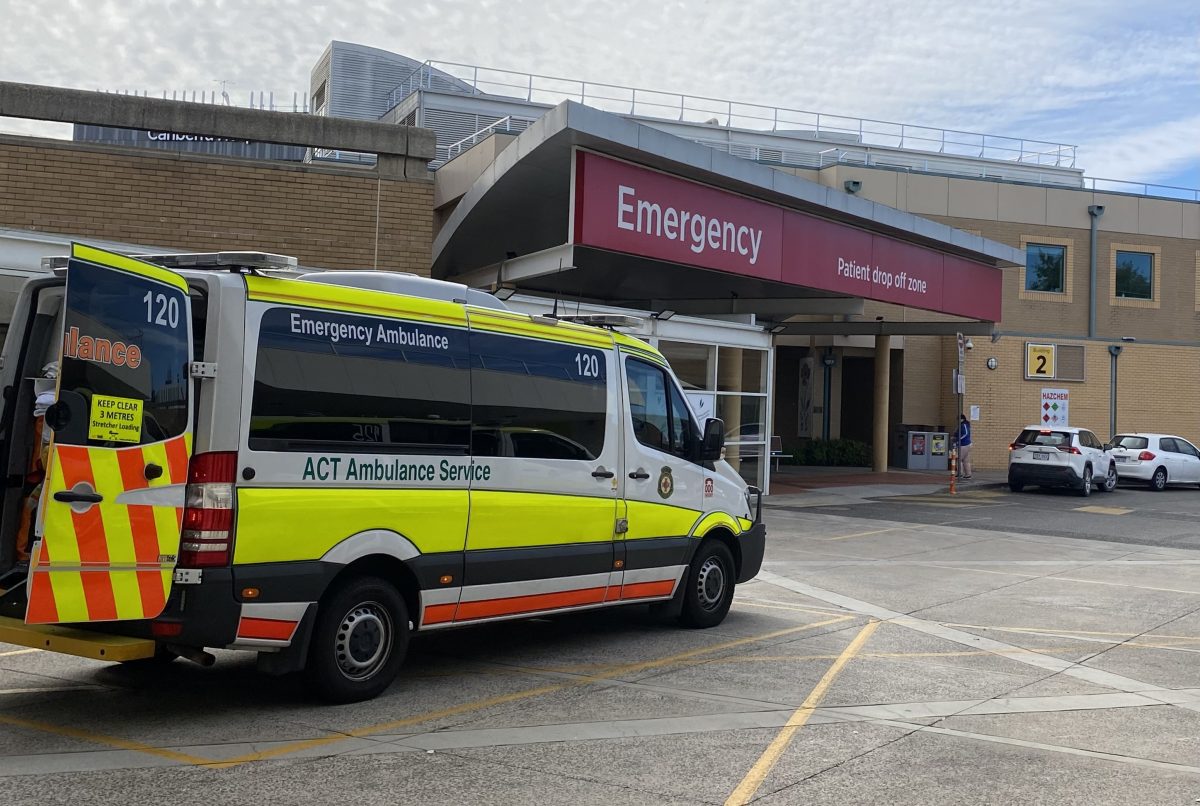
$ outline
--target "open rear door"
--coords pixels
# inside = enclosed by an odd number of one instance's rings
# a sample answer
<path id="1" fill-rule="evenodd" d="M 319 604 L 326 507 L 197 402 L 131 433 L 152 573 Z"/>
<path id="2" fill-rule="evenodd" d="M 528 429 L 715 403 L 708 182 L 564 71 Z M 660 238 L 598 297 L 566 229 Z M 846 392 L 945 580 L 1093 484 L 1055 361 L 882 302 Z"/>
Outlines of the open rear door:
<path id="1" fill-rule="evenodd" d="M 68 266 L 64 323 L 56 402 L 46 414 L 46 424 L 53 429 L 28 585 L 27 623 L 89 622 L 154 618 L 164 609 L 179 548 L 187 469 L 192 447 L 192 413 L 189 368 L 192 357 L 191 320 L 186 281 L 166 268 L 75 243 Z"/>

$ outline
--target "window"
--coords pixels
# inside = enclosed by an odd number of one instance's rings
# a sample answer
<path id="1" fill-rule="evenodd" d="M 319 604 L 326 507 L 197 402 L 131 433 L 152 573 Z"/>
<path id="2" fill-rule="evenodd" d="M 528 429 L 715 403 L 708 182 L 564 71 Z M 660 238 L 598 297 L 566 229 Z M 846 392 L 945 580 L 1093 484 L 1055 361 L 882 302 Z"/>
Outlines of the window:
<path id="1" fill-rule="evenodd" d="M 1064 292 L 1065 259 L 1066 247 L 1062 246 L 1029 243 L 1026 247 L 1026 269 L 1025 276 L 1026 290 L 1060 293 Z"/>
<path id="2" fill-rule="evenodd" d="M 670 364 L 677 378 L 686 390 L 706 390 L 714 388 L 713 371 L 715 366 L 716 348 L 709 345 L 659 340 L 657 347 Z"/>
<path id="3" fill-rule="evenodd" d="M 1095 449 L 1102 449 L 1103 445 L 1095 434 L 1089 431 L 1080 432 L 1081 442 L 1087 447 Z M 1085 442 L 1082 437 L 1087 437 Z"/>
<path id="4" fill-rule="evenodd" d="M 1051 431 L 1041 431 L 1028 429 L 1021 432 L 1014 444 L 1022 446 L 1041 445 L 1054 447 L 1071 444 L 1071 436 L 1069 432 Z"/>
<path id="5" fill-rule="evenodd" d="M 653 449 L 689 459 L 699 434 L 682 395 L 661 368 L 635 359 L 627 359 L 626 365 L 633 432 L 638 442 Z"/>
<path id="6" fill-rule="evenodd" d="M 1162 451 L 1176 453 L 1181 452 L 1174 438 L 1161 438 L 1159 441 L 1159 449 Z"/>
<path id="7" fill-rule="evenodd" d="M 151 280 L 72 260 L 60 380 L 60 397 L 70 402 L 72 396 L 84 407 L 91 407 L 95 395 L 141 403 L 141 425 L 136 439 L 133 433 L 110 440 L 88 437 L 88 408 L 74 421 L 81 427 L 69 427 L 56 432 L 56 440 L 69 444 L 116 446 L 163 441 L 183 433 L 187 426 L 189 390 L 187 318 L 189 299 L 181 290 Z"/>
<path id="8" fill-rule="evenodd" d="M 751 348 L 722 347 L 718 348 L 718 392 L 738 392 L 761 393 L 766 391 L 766 351 Z"/>
<path id="9" fill-rule="evenodd" d="M 1177 439 L 1176 442 L 1179 452 L 1196 458 L 1200 458 L 1200 453 L 1195 446 L 1183 439 Z"/>
<path id="10" fill-rule="evenodd" d="M 1119 435 L 1113 439 L 1114 447 L 1132 450 L 1145 450 L 1148 446 L 1148 439 L 1145 437 L 1141 437 L 1129 435 Z"/>
<path id="11" fill-rule="evenodd" d="M 473 446 L 474 456 L 509 456 L 523 458 L 595 460 L 603 451 L 607 420 L 607 351 L 518 337 L 472 331 L 471 336 L 471 393 L 475 431 Z"/>
<path id="12" fill-rule="evenodd" d="M 1153 300 L 1153 255 L 1149 253 L 1117 250 L 1116 255 L 1116 265 L 1115 292 L 1117 297 Z"/>
<path id="13" fill-rule="evenodd" d="M 466 455 L 470 432 L 470 379 L 466 331 L 398 320 L 295 308 L 271 308 L 261 321 L 248 446 L 253 450 L 280 451 L 345 451 Z"/>

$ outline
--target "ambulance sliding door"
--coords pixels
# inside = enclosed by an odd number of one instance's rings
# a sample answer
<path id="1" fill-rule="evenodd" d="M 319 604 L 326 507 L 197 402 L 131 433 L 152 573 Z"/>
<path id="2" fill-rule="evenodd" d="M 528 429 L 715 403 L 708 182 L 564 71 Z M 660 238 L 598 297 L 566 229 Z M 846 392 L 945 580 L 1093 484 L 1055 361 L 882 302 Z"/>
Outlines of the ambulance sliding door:
<path id="1" fill-rule="evenodd" d="M 456 617 L 461 622 L 598 604 L 607 600 L 614 563 L 613 536 L 617 516 L 620 430 L 616 416 L 620 387 L 611 381 L 617 369 L 611 336 L 607 332 L 561 324 L 553 327 L 531 322 L 527 315 L 474 310 L 469 313 L 472 390 L 472 455 L 474 464 L 464 586 Z"/>

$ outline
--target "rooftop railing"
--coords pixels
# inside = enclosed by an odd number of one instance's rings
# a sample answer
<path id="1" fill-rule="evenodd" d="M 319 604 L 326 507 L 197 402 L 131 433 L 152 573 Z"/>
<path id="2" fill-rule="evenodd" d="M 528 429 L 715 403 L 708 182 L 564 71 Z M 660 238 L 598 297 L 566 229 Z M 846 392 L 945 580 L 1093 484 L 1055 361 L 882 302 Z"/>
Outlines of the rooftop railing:
<path id="1" fill-rule="evenodd" d="M 288 101 L 288 93 L 278 93 L 267 91 L 252 91 L 247 94 L 245 103 L 235 103 L 232 94 L 226 91 L 210 90 L 193 91 L 163 90 L 159 93 L 134 90 L 98 90 L 102 92 L 140 97 L 159 97 L 166 100 L 171 100 L 258 109 L 262 110 L 301 113 L 310 113 L 308 93 L 292 92 Z"/>
<path id="2" fill-rule="evenodd" d="M 392 107 L 418 89 L 504 97 L 535 103 L 556 104 L 566 99 L 614 113 L 731 128 L 758 130 L 804 137 L 925 151 L 952 155 L 1067 168 L 1075 167 L 1076 149 L 1074 145 L 815 112 L 512 71 L 451 62 L 425 61 L 391 92 Z"/>

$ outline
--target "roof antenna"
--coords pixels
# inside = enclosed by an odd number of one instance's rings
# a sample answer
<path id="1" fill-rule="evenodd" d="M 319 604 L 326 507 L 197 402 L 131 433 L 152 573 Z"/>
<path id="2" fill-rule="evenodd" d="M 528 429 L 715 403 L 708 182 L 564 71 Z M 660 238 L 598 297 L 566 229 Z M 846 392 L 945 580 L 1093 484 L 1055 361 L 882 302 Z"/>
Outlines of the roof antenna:
<path id="1" fill-rule="evenodd" d="M 560 277 L 563 267 L 563 262 L 560 257 L 558 269 L 556 273 L 555 294 L 551 317 L 558 318 L 558 309 L 559 299 L 561 292 L 561 286 Z"/>

